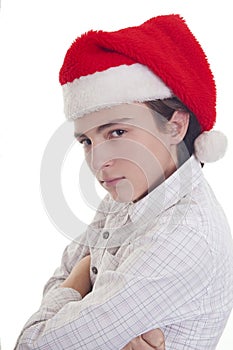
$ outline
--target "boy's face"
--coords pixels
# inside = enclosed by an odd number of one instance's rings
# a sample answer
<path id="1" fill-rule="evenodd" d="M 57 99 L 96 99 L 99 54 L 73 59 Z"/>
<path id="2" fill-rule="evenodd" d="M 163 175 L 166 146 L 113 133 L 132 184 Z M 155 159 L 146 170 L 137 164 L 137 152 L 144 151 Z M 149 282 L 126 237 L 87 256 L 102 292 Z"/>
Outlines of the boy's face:
<path id="1" fill-rule="evenodd" d="M 86 160 L 91 170 L 99 182 L 111 195 L 114 200 L 122 202 L 137 201 L 162 182 L 176 170 L 176 151 L 175 146 L 171 144 L 170 133 L 160 130 L 157 126 L 149 108 L 141 103 L 134 103 L 132 104 L 123 104 L 110 108 L 90 113 L 74 121 L 75 135 L 77 139 L 83 146 Z"/>

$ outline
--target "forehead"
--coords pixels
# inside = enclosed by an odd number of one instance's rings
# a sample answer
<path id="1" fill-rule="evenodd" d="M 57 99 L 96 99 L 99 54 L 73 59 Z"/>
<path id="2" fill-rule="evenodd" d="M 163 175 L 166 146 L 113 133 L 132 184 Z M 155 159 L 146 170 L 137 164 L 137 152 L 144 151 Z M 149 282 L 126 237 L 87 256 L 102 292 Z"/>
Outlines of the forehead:
<path id="1" fill-rule="evenodd" d="M 89 130 L 92 130 L 102 125 L 113 123 L 122 123 L 131 125 L 147 129 L 147 123 L 151 121 L 152 117 L 151 111 L 142 103 L 132 103 L 130 104 L 123 104 L 109 108 L 103 109 L 99 111 L 89 113 L 82 117 L 78 118 L 74 121 L 74 125 L 75 133 L 83 134 Z"/>

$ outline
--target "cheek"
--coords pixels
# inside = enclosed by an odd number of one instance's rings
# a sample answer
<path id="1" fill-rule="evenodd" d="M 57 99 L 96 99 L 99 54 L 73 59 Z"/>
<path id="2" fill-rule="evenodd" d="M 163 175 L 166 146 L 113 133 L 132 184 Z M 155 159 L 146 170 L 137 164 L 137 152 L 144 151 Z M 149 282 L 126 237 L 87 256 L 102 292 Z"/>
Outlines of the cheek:
<path id="1" fill-rule="evenodd" d="M 158 176 L 162 176 L 168 162 L 169 151 L 165 144 L 163 140 L 158 139 L 153 136 L 149 137 L 147 133 L 142 139 L 141 137 L 140 142 L 136 142 L 130 143 L 125 148 L 125 159 L 121 161 L 116 161 L 115 165 L 119 165 L 122 164 L 122 168 L 124 169 L 128 176 L 137 181 L 143 181 L 143 177 L 146 177 L 146 181 L 151 182 L 153 178 Z"/>
<path id="2" fill-rule="evenodd" d="M 136 161 L 138 162 L 125 161 L 124 164 L 125 162 L 124 166 L 122 162 L 122 164 L 121 168 L 124 169 L 124 175 L 126 178 L 130 183 L 133 188 L 135 193 L 137 193 L 141 191 L 145 191 L 150 185 L 151 180 L 152 176 L 151 177 L 152 173 L 154 178 L 154 171 L 152 171 L 149 165 L 149 164 L 142 163 L 141 160 Z"/>
<path id="3" fill-rule="evenodd" d="M 154 137 L 148 138 L 148 136 L 144 141 L 143 146 L 138 147 L 137 151 L 134 153 L 134 157 L 133 161 L 128 163 L 125 167 L 128 177 L 131 181 L 136 191 L 142 192 L 149 188 L 155 184 L 159 183 L 165 180 L 166 176 L 166 170 L 170 163 L 170 153 L 164 142 L 159 140 Z"/>
<path id="4" fill-rule="evenodd" d="M 154 138 L 148 139 L 144 142 L 143 147 L 139 147 L 138 151 L 135 156 L 135 164 L 137 164 L 140 169 L 144 171 L 147 175 L 152 172 L 155 174 L 158 172 L 160 173 L 164 167 L 163 165 L 166 164 L 168 158 L 169 152 L 169 151 L 162 141 L 158 140 L 153 137 Z"/>
<path id="5" fill-rule="evenodd" d="M 167 160 L 171 155 L 171 151 L 169 147 L 169 145 L 166 139 L 163 134 L 163 137 L 159 138 L 153 138 L 149 140 L 148 139 L 147 147 L 151 152 L 153 155 L 161 165 L 167 162 Z"/>

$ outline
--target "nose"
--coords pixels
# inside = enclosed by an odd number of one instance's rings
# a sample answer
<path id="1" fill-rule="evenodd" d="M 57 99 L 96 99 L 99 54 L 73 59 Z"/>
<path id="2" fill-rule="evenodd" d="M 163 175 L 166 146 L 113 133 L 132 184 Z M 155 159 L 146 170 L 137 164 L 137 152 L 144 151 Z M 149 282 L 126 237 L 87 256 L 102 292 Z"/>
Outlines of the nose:
<path id="1" fill-rule="evenodd" d="M 109 141 L 106 141 L 94 146 L 88 154 L 86 159 L 89 166 L 90 166 L 91 170 L 95 172 L 103 169 L 104 168 L 112 166 L 114 162 L 114 152 L 112 146 Z"/>

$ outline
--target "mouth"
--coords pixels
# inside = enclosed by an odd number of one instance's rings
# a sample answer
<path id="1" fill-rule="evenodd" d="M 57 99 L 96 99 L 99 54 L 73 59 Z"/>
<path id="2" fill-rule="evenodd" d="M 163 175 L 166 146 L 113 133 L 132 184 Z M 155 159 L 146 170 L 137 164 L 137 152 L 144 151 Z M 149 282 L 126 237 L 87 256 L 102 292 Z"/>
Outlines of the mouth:
<path id="1" fill-rule="evenodd" d="M 116 186 L 117 183 L 123 179 L 125 178 L 123 177 L 117 177 L 119 178 L 107 179 L 106 179 L 102 181 L 100 181 L 103 186 L 106 187 L 112 187 Z"/>

